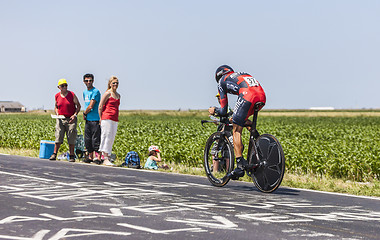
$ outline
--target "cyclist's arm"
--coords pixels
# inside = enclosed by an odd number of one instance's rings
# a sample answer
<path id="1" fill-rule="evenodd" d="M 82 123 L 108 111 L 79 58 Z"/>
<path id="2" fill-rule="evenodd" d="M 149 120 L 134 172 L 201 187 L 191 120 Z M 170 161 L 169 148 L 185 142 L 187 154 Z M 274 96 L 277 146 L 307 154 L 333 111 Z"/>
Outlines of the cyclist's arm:
<path id="1" fill-rule="evenodd" d="M 228 112 L 228 103 L 227 92 L 220 86 L 218 86 L 220 97 L 220 103 L 221 107 L 215 107 L 215 114 L 218 116 L 226 116 Z"/>

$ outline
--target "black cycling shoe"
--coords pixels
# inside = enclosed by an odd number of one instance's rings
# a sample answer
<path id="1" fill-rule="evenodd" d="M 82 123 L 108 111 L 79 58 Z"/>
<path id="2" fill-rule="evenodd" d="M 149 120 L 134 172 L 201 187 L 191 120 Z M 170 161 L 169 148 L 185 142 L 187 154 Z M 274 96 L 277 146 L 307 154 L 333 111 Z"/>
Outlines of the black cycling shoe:
<path id="1" fill-rule="evenodd" d="M 238 180 L 239 178 L 244 176 L 245 175 L 245 171 L 243 169 L 239 168 L 235 168 L 231 173 L 229 173 L 222 178 L 223 182 L 224 181 L 229 178 L 233 180 Z"/>
<path id="2" fill-rule="evenodd" d="M 235 168 L 233 172 L 231 172 L 231 179 L 234 180 L 238 180 L 239 178 L 244 176 L 245 175 L 245 171 L 242 168 L 238 167 L 239 168 Z"/>
<path id="3" fill-rule="evenodd" d="M 238 157 L 237 159 L 236 157 L 237 167 L 238 168 L 240 168 L 244 170 L 247 164 L 248 164 L 246 160 L 242 157 Z"/>
<path id="4" fill-rule="evenodd" d="M 245 175 L 245 168 L 247 165 L 247 161 L 242 157 L 240 157 L 236 159 L 237 163 L 237 168 L 236 168 L 230 173 L 229 173 L 222 178 L 223 181 L 228 178 L 232 179 L 233 180 L 237 180 Z"/>
<path id="5" fill-rule="evenodd" d="M 233 180 L 237 180 L 245 175 L 245 168 L 247 164 L 247 162 L 243 157 L 239 157 L 237 158 L 236 159 L 237 165 L 237 169 L 236 167 L 232 173 L 231 171 L 231 179 Z"/>

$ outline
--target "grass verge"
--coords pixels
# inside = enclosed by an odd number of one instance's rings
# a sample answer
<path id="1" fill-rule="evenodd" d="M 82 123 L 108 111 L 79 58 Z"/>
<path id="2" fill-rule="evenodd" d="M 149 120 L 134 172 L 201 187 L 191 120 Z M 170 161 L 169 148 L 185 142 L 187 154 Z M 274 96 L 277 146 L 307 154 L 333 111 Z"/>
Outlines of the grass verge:
<path id="1" fill-rule="evenodd" d="M 321 177 L 308 174 L 309 175 L 301 175 L 289 173 L 285 173 L 281 186 L 285 186 L 289 187 L 315 190 L 350 194 L 355 195 L 380 197 L 380 181 L 374 180 L 371 182 L 354 182 L 342 179 L 338 179 L 327 177 Z M 203 167 L 191 167 L 170 162 L 171 163 L 166 163 L 172 168 L 169 170 L 165 170 L 159 169 L 158 171 L 179 173 L 182 174 L 205 176 Z M 40 156 L 38 150 L 4 148 L 0 147 L 0 153 L 5 154 L 34 157 Z M 245 176 L 239 180 L 249 182 L 253 181 L 248 176 Z M 116 160 L 116 165 L 121 165 L 121 160 Z"/>
<path id="2" fill-rule="evenodd" d="M 18 149 L 8 148 L 0 147 L 0 153 L 3 154 L 16 155 L 20 156 L 33 157 L 39 157 L 39 152 L 38 150 L 28 149 Z"/>

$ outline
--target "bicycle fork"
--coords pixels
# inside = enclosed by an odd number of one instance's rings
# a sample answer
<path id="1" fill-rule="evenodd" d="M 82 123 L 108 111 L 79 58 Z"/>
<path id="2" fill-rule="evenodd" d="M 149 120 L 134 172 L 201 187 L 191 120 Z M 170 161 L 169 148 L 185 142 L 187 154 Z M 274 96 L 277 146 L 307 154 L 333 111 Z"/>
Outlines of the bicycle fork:
<path id="1" fill-rule="evenodd" d="M 230 134 L 222 132 L 221 138 L 219 139 L 218 140 L 217 144 L 214 149 L 211 150 L 211 154 L 216 158 L 213 160 L 222 160 L 218 158 L 217 157 L 218 153 L 222 148 L 224 143 L 223 142 L 222 140 L 225 136 L 229 140 L 232 145 L 233 148 L 233 141 L 232 134 Z"/>

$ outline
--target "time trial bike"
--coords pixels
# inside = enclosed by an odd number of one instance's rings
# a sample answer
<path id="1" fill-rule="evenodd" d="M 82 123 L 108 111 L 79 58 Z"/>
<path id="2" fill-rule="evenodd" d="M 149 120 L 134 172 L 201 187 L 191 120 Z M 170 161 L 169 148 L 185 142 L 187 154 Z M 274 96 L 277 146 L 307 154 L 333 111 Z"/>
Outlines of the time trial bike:
<path id="1" fill-rule="evenodd" d="M 260 191 L 268 193 L 275 191 L 281 185 L 285 170 L 285 159 L 282 147 L 279 141 L 271 134 L 260 134 L 256 128 L 258 111 L 265 103 L 259 102 L 255 104 L 252 125 L 246 126 L 250 131 L 249 145 L 247 159 L 248 164 L 245 168 L 247 175 L 251 177 L 255 185 Z M 219 123 L 218 130 L 209 137 L 206 143 L 204 153 L 204 167 L 208 178 L 212 185 L 220 187 L 224 186 L 231 180 L 231 173 L 234 169 L 234 164 L 235 158 L 233 146 L 232 129 L 232 125 L 229 120 L 229 116 L 217 118 L 213 117 L 212 120 L 202 120 L 201 123 Z"/>

